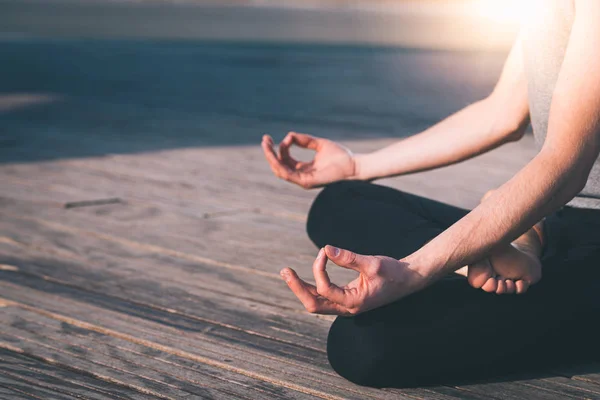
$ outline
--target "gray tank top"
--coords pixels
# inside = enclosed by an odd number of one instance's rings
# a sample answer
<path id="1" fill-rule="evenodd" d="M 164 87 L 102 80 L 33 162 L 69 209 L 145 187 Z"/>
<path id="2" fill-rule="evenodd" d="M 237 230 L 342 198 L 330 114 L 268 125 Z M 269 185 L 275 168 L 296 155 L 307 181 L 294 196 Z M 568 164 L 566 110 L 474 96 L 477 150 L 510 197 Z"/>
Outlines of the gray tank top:
<path id="1" fill-rule="evenodd" d="M 522 35 L 524 51 L 525 69 L 527 78 L 530 113 L 536 144 L 540 149 L 546 137 L 551 103 L 554 90 L 563 61 L 575 15 L 573 0 L 545 0 L 523 27 Z M 596 161 L 590 174 L 585 188 L 567 205 L 572 207 L 600 209 L 600 156 Z"/>

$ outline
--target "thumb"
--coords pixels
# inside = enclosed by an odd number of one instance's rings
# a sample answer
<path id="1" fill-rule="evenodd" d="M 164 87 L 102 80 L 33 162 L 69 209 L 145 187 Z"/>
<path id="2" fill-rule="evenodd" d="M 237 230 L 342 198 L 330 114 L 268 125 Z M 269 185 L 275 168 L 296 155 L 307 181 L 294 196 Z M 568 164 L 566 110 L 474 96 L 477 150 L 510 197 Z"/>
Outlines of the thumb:
<path id="1" fill-rule="evenodd" d="M 293 143 L 300 147 L 309 149 L 314 150 L 318 150 L 319 139 L 307 134 L 305 134 L 294 132 L 289 132 L 287 136 L 284 139 L 282 143 L 285 147 L 289 147 Z"/>
<path id="2" fill-rule="evenodd" d="M 371 257 L 362 255 L 352 252 L 348 250 L 341 249 L 333 246 L 327 245 L 325 248 L 325 252 L 328 258 L 338 266 L 354 270 L 359 272 L 365 267 L 369 265 L 371 261 Z"/>
<path id="3" fill-rule="evenodd" d="M 487 258 L 468 266 L 468 272 L 467 277 L 469 284 L 473 287 L 478 289 L 483 287 L 489 279 L 494 277 L 493 269 L 488 259 Z"/>

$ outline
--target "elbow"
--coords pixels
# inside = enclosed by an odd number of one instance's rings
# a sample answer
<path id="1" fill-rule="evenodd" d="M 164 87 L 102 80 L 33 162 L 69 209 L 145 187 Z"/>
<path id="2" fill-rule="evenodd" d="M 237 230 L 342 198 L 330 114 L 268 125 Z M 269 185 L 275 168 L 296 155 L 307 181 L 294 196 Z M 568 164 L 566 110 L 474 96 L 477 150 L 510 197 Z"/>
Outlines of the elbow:
<path id="1" fill-rule="evenodd" d="M 564 182 L 559 189 L 559 193 L 562 192 L 564 196 L 565 203 L 573 199 L 583 191 L 587 183 L 587 175 L 579 173 L 574 173 L 567 177 Z"/>
<path id="2" fill-rule="evenodd" d="M 528 107 L 510 107 L 503 103 L 499 103 L 497 99 L 490 97 L 484 101 L 487 103 L 492 116 L 492 121 L 491 130 L 493 135 L 500 141 L 504 143 L 520 141 L 524 136 L 530 123 Z"/>
<path id="3" fill-rule="evenodd" d="M 505 141 L 508 142 L 516 142 L 521 140 L 524 136 L 526 132 L 528 125 L 528 120 L 527 123 L 523 124 L 510 126 L 505 132 Z"/>
<path id="4" fill-rule="evenodd" d="M 586 157 L 582 155 L 578 157 L 572 157 L 564 158 L 569 153 L 564 151 L 556 152 L 544 147 L 537 157 L 543 157 L 549 169 L 557 169 L 557 187 L 570 199 L 579 194 L 585 187 L 596 157 Z"/>
<path id="5" fill-rule="evenodd" d="M 584 190 L 584 189 L 587 184 L 588 177 L 590 171 L 584 172 L 586 171 L 580 171 L 582 172 L 577 172 L 573 174 L 573 185 L 572 183 L 573 189 L 573 197 L 574 197 Z"/>
<path id="6" fill-rule="evenodd" d="M 524 136 L 530 123 L 530 119 L 529 114 L 526 110 L 522 110 L 518 115 L 514 114 L 510 117 L 506 119 L 507 123 L 503 127 L 503 131 L 505 135 L 505 140 L 508 142 L 515 142 L 521 140 Z"/>
<path id="7" fill-rule="evenodd" d="M 494 132 L 493 135 L 502 143 L 516 142 L 521 140 L 524 136 L 526 132 L 529 125 L 529 119 L 522 121 L 500 121 L 493 126 L 492 131 Z"/>

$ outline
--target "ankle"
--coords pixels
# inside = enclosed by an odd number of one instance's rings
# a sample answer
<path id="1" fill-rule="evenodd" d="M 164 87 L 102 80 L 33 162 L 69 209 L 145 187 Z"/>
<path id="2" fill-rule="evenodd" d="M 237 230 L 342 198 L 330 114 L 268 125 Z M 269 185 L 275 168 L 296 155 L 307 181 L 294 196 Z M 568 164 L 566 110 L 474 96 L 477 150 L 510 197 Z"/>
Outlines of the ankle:
<path id="1" fill-rule="evenodd" d="M 540 251 L 540 255 L 542 254 L 543 250 L 545 247 L 546 242 L 544 232 L 544 222 L 543 220 L 535 224 L 532 228 L 533 232 L 535 232 L 535 238 L 536 238 L 539 245 Z"/>

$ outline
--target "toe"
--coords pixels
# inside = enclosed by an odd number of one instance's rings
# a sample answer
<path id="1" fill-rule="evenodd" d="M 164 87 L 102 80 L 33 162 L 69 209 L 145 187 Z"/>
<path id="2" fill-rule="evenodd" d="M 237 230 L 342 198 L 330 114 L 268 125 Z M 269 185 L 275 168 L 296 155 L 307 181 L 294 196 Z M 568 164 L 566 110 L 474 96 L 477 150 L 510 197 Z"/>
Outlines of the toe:
<path id="1" fill-rule="evenodd" d="M 468 281 L 471 286 L 475 288 L 481 288 L 485 285 L 489 278 L 493 277 L 493 271 L 489 261 L 485 259 L 469 266 L 467 275 Z"/>
<path id="2" fill-rule="evenodd" d="M 521 294 L 525 293 L 528 289 L 529 287 L 529 283 L 523 280 L 520 280 L 515 283 L 516 288 L 516 292 L 517 294 Z"/>
<path id="3" fill-rule="evenodd" d="M 506 294 L 514 294 L 516 290 L 515 282 L 512 280 L 507 280 L 509 279 L 505 280 L 506 292 Z"/>
<path id="4" fill-rule="evenodd" d="M 493 293 L 496 292 L 497 288 L 497 281 L 496 279 L 492 277 L 493 278 L 489 278 L 486 282 L 481 288 L 483 290 L 489 293 Z"/>
<path id="5" fill-rule="evenodd" d="M 506 292 L 506 284 L 504 279 L 500 277 L 498 277 L 497 280 L 497 285 L 496 294 L 500 295 L 501 294 L 505 294 Z"/>

